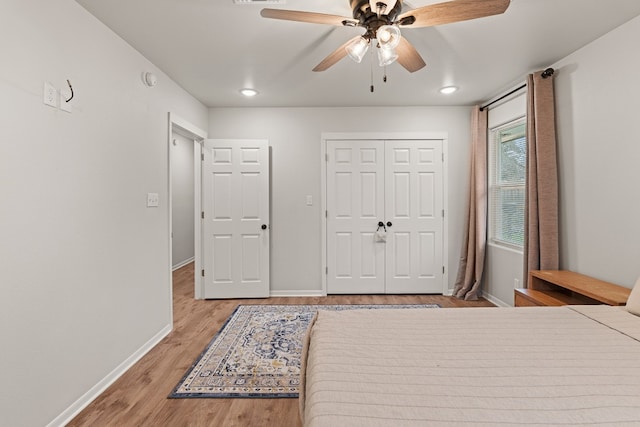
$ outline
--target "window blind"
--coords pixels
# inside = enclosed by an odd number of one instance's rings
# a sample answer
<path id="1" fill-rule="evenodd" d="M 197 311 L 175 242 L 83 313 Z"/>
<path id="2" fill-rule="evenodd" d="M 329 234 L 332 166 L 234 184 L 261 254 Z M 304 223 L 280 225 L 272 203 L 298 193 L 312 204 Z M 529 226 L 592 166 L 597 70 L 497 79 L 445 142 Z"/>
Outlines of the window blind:
<path id="1" fill-rule="evenodd" d="M 495 243 L 518 247 L 522 247 L 524 243 L 524 212 L 526 165 L 526 141 L 524 120 L 519 120 L 499 128 L 492 130 L 489 186 L 490 190 L 489 197 L 489 227 L 490 239 Z"/>

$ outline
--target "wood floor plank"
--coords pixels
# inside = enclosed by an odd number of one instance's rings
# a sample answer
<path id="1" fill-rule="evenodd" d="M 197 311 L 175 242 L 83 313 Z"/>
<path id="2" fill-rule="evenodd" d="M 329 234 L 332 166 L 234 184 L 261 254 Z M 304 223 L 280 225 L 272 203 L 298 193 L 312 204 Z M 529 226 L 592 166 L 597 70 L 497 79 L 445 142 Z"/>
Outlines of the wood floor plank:
<path id="1" fill-rule="evenodd" d="M 451 297 L 432 295 L 356 295 L 294 298 L 277 297 L 265 299 L 227 300 L 194 300 L 193 283 L 194 267 L 192 263 L 174 272 L 174 330 L 68 424 L 72 427 L 87 426 L 152 426 L 156 427 L 205 426 L 244 427 L 300 426 L 297 399 L 284 398 L 278 399 L 168 399 L 167 397 L 195 360 L 239 304 L 439 304 L 444 307 L 494 306 L 484 299 L 473 302 L 462 301 Z"/>

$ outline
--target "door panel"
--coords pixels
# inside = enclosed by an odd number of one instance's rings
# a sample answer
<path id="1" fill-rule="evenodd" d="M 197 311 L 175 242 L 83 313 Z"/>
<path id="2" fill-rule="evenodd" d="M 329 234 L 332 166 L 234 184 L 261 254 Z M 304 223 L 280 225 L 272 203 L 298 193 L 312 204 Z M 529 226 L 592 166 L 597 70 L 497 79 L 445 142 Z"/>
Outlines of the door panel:
<path id="1" fill-rule="evenodd" d="M 397 279 L 410 278 L 412 273 L 411 268 L 411 234 L 407 232 L 394 232 L 390 248 L 392 249 L 386 256 L 396 261 L 391 265 L 394 271 L 390 271 L 387 276 L 387 280 L 392 279 Z"/>
<path id="2" fill-rule="evenodd" d="M 336 246 L 334 253 L 335 253 L 335 258 L 334 262 L 335 266 L 335 276 L 338 278 L 352 278 L 352 233 L 336 232 L 336 238 L 335 242 Z"/>
<path id="3" fill-rule="evenodd" d="M 267 297 L 269 293 L 269 229 L 261 229 L 263 224 L 269 226 L 269 187 L 268 142 L 264 140 L 206 140 L 203 147 L 204 158 L 202 167 L 204 216 L 203 223 L 203 254 L 204 278 L 203 293 L 205 298 L 244 298 Z"/>
<path id="4" fill-rule="evenodd" d="M 420 172 L 418 175 L 418 180 L 419 192 L 418 190 L 419 216 L 422 218 L 432 218 L 435 216 L 436 204 L 437 203 L 434 197 L 436 190 L 435 182 L 436 178 L 435 174 L 430 172 Z"/>
<path id="5" fill-rule="evenodd" d="M 411 195 L 410 174 L 406 172 L 394 172 L 391 178 L 393 181 L 393 191 L 388 197 L 393 198 L 389 206 L 391 207 L 392 211 L 387 214 L 396 219 L 403 218 L 410 218 L 410 201 Z"/>
<path id="6" fill-rule="evenodd" d="M 387 245 L 393 249 L 386 252 L 386 274 L 385 289 L 387 293 L 397 294 L 404 293 L 442 293 L 443 287 L 442 259 L 443 243 L 443 192 L 442 141 L 385 141 L 385 202 L 386 220 L 393 224 L 388 228 Z"/>
<path id="7" fill-rule="evenodd" d="M 327 269 L 327 292 L 333 294 L 347 294 L 384 293 L 384 243 L 376 242 L 374 237 L 378 221 L 383 220 L 384 208 L 383 200 L 384 178 L 383 147 L 376 141 L 328 141 L 327 146 L 327 187 L 328 191 L 327 208 Z"/>
<path id="8" fill-rule="evenodd" d="M 421 232 L 419 235 L 419 277 L 425 279 L 432 279 L 439 270 L 435 263 L 437 259 L 436 248 L 436 233 L 430 232 Z"/>
<path id="9" fill-rule="evenodd" d="M 218 234 L 211 237 L 213 239 L 212 243 L 213 251 L 212 256 L 213 268 L 208 270 L 211 271 L 213 282 L 218 284 L 221 283 L 231 283 L 233 279 L 232 273 L 233 269 L 232 262 L 233 258 L 232 249 L 232 235 L 227 235 Z"/>

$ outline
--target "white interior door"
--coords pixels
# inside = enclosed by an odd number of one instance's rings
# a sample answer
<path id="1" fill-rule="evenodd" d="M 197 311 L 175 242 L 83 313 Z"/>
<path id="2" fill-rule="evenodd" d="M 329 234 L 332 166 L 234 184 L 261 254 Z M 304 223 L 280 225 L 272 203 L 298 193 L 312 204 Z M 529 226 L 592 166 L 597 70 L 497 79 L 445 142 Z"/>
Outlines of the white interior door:
<path id="1" fill-rule="evenodd" d="M 384 243 L 375 242 L 375 234 L 378 222 L 384 220 L 384 150 L 379 141 L 328 141 L 327 146 L 327 293 L 334 294 L 384 293 L 384 258 L 385 250 Z"/>
<path id="2" fill-rule="evenodd" d="M 329 140 L 327 144 L 327 245 L 327 294 L 406 293 L 442 293 L 444 282 L 443 260 L 444 242 L 443 144 L 441 140 L 406 141 L 360 140 Z M 386 228 L 386 242 L 377 240 L 375 234 L 381 220 Z"/>
<path id="3" fill-rule="evenodd" d="M 443 228 L 444 222 L 443 199 L 443 180 L 442 141 L 385 141 L 385 219 L 388 233 L 386 253 L 386 293 L 396 294 L 411 293 L 443 293 Z"/>
<path id="4" fill-rule="evenodd" d="M 202 182 L 204 211 L 203 216 L 203 298 L 257 298 L 269 296 L 269 163 L 268 140 L 206 140 L 203 146 Z"/>

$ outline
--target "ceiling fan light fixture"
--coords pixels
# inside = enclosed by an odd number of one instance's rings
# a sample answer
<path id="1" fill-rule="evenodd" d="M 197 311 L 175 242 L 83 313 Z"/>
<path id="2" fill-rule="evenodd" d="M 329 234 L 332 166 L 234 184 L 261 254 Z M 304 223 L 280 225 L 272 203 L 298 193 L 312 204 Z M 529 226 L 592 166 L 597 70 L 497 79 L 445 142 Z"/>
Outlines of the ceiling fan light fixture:
<path id="1" fill-rule="evenodd" d="M 369 40 L 363 37 L 361 37 L 348 44 L 345 48 L 349 57 L 355 61 L 355 62 L 360 63 L 364 57 L 369 47 Z"/>
<path id="2" fill-rule="evenodd" d="M 376 38 L 381 48 L 395 49 L 399 45 L 401 37 L 400 31 L 398 27 L 393 25 L 382 25 L 376 32 Z"/>
<path id="3" fill-rule="evenodd" d="M 349 0 L 353 18 L 336 15 L 295 10 L 263 8 L 259 14 L 265 18 L 339 26 L 357 26 L 366 29 L 365 33 L 348 41 L 329 54 L 312 71 L 325 71 L 348 55 L 358 63 L 362 61 L 365 52 L 373 39 L 377 40 L 376 44 L 378 48 L 387 48 L 378 52 L 380 64 L 388 64 L 398 59 L 401 66 L 411 73 L 421 70 L 427 65 L 416 49 L 408 40 L 400 38 L 398 26 L 411 26 L 415 28 L 428 27 L 498 15 L 504 13 L 512 0 L 465 0 L 436 2 L 420 7 L 402 13 L 403 0 Z M 269 0 L 234 0 L 256 2 Z M 384 25 L 395 27 L 392 31 Z M 399 49 L 399 54 L 394 50 L 394 46 Z"/>
<path id="4" fill-rule="evenodd" d="M 396 61 L 398 59 L 398 55 L 395 49 L 383 47 L 382 46 L 378 48 L 378 56 L 379 64 L 381 67 L 389 65 Z"/>
<path id="5" fill-rule="evenodd" d="M 239 91 L 243 96 L 248 97 L 253 97 L 257 95 L 258 93 L 258 91 L 254 89 L 248 88 L 244 88 Z"/>

